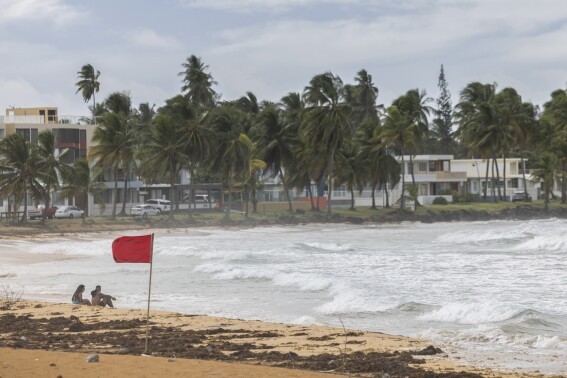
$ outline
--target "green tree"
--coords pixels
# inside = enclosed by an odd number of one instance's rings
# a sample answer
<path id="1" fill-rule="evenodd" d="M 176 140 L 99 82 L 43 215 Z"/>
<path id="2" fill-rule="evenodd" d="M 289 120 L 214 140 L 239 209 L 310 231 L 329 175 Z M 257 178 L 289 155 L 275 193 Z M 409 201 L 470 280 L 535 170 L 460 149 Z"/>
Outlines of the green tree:
<path id="1" fill-rule="evenodd" d="M 188 159 L 186 153 L 186 134 L 182 126 L 176 122 L 169 116 L 160 114 L 155 118 L 153 131 L 148 143 L 142 147 L 141 153 L 142 163 L 145 172 L 151 174 L 151 177 L 158 179 L 169 178 L 170 188 L 170 200 L 178 209 L 178 199 L 176 195 L 175 184 L 181 170 Z M 173 206 L 169 214 L 170 219 L 173 219 Z"/>
<path id="2" fill-rule="evenodd" d="M 469 147 L 474 154 L 478 154 L 481 158 L 486 159 L 487 163 L 485 178 L 485 182 L 488 184 L 488 179 L 490 164 L 490 158 L 494 161 L 496 150 L 496 146 L 488 131 L 497 121 L 497 116 L 493 105 L 496 90 L 494 84 L 484 84 L 477 82 L 471 82 L 460 92 L 460 101 L 457 106 L 457 116 L 459 123 L 456 135 L 462 143 Z M 488 185 L 484 186 L 484 198 L 486 201 Z M 494 191 L 494 184 L 491 189 Z"/>
<path id="3" fill-rule="evenodd" d="M 14 203 L 18 205 L 23 201 L 24 205 L 24 212 L 19 222 L 24 224 L 27 220 L 28 198 L 29 193 L 33 200 L 38 200 L 44 197 L 45 193 L 42 182 L 46 181 L 46 177 L 40 168 L 41 158 L 36 145 L 30 143 L 23 138 L 19 133 L 15 133 L 0 141 L 0 196 L 5 197 L 14 196 Z"/>
<path id="4" fill-rule="evenodd" d="M 405 158 L 404 156 L 407 144 L 412 142 L 415 136 L 414 132 L 410 126 L 410 122 L 408 118 L 408 114 L 403 113 L 395 106 L 391 106 L 387 111 L 384 123 L 384 127 L 380 134 L 380 138 L 385 138 L 382 143 L 393 144 L 399 152 L 401 157 L 401 178 L 402 182 L 401 186 L 402 190 L 402 194 L 400 198 L 400 209 L 405 208 L 405 191 L 406 187 L 405 178 L 406 173 Z"/>
<path id="5" fill-rule="evenodd" d="M 355 210 L 355 201 L 354 194 L 355 190 L 361 193 L 364 187 L 364 160 L 359 151 L 359 147 L 352 139 L 347 142 L 342 144 L 341 148 L 337 151 L 337 170 L 336 174 L 337 180 L 337 185 L 345 184 L 346 188 L 349 192 L 351 196 L 351 205 L 350 210 Z"/>
<path id="6" fill-rule="evenodd" d="M 183 85 L 181 89 L 182 92 L 186 92 L 186 95 L 190 102 L 200 107 L 206 108 L 215 106 L 218 97 L 216 93 L 212 88 L 216 83 L 211 74 L 207 72 L 208 66 L 203 63 L 200 58 L 196 57 L 195 55 L 191 55 L 182 65 L 184 70 L 178 74 L 182 79 Z"/>
<path id="7" fill-rule="evenodd" d="M 428 98 L 424 90 L 412 89 L 402 96 L 393 101 L 393 105 L 402 113 L 407 121 L 406 126 L 408 129 L 408 138 L 404 141 L 409 153 L 409 168 L 412 180 L 412 185 L 416 187 L 413 160 L 413 156 L 417 154 L 418 146 L 427 139 L 429 125 L 428 124 L 428 117 L 433 109 L 427 104 L 433 100 Z M 415 205 L 420 205 L 417 201 Z"/>
<path id="8" fill-rule="evenodd" d="M 262 158 L 266 166 L 271 172 L 274 177 L 278 175 L 282 181 L 288 202 L 289 210 L 291 213 L 293 209 L 286 175 L 287 169 L 284 173 L 284 167 L 289 167 L 294 159 L 293 144 L 293 136 L 290 132 L 293 126 L 287 127 L 284 123 L 283 113 L 273 106 L 268 106 L 259 114 L 258 123 L 260 129 L 258 137 L 259 145 L 263 147 Z"/>
<path id="9" fill-rule="evenodd" d="M 556 177 L 557 157 L 556 155 L 550 152 L 544 152 L 540 158 L 534 166 L 534 169 L 532 173 L 535 182 L 540 182 L 544 190 L 544 201 L 545 211 L 548 211 L 550 194 L 551 194 Z"/>
<path id="10" fill-rule="evenodd" d="M 128 125 L 128 118 L 125 114 L 111 112 L 105 114 L 100 118 L 99 123 L 93 134 L 93 140 L 94 144 L 89 151 L 89 160 L 94 161 L 93 170 L 96 175 L 100 175 L 107 169 L 111 170 L 114 183 L 114 188 L 113 192 L 114 200 L 112 213 L 112 217 L 116 218 L 116 213 L 118 198 L 118 172 L 120 168 L 124 168 L 124 173 L 127 177 L 127 169 L 133 160 L 134 148 L 136 144 L 136 135 L 133 128 Z"/>
<path id="11" fill-rule="evenodd" d="M 68 174 L 70 167 L 60 161 L 70 152 L 67 149 L 63 150 L 56 156 L 57 152 L 56 149 L 55 136 L 51 130 L 43 130 L 38 136 L 37 152 L 40 163 L 40 171 L 42 172 L 45 196 L 45 209 L 51 208 L 51 191 L 59 189 L 59 178 L 63 175 Z M 44 222 L 48 213 L 44 210 L 43 218 Z"/>
<path id="12" fill-rule="evenodd" d="M 233 185 L 239 177 L 243 177 L 245 172 L 249 169 L 249 163 L 250 147 L 247 142 L 248 138 L 242 131 L 245 130 L 248 119 L 245 113 L 232 106 L 225 105 L 214 109 L 209 113 L 207 121 L 211 129 L 216 136 L 215 141 L 215 150 L 213 154 L 212 169 L 223 173 L 228 187 L 228 206 L 224 217 L 229 220 L 232 203 L 232 195 Z"/>
<path id="13" fill-rule="evenodd" d="M 310 85 L 305 88 L 305 99 L 308 106 L 306 109 L 305 121 L 302 125 L 303 129 L 303 135 L 311 146 L 319 145 L 326 156 L 327 164 L 328 186 L 328 197 L 327 210 L 330 215 L 332 211 L 333 167 L 336 153 L 345 139 L 349 139 L 352 135 L 352 130 L 348 121 L 348 116 L 350 112 L 350 108 L 344 100 L 344 88 L 342 80 L 338 77 L 329 72 L 315 76 L 310 82 Z"/>
<path id="14" fill-rule="evenodd" d="M 91 195 L 95 203 L 99 204 L 104 210 L 104 201 L 102 195 L 102 191 L 107 188 L 104 183 L 96 179 L 90 169 L 88 160 L 85 158 L 81 158 L 72 165 L 71 169 L 67 170 L 62 174 L 63 184 L 59 190 L 60 194 L 65 197 L 80 196 L 84 198 L 86 203 L 88 204 L 88 196 Z M 83 224 L 85 221 L 86 217 L 90 216 L 89 211 L 89 206 L 87 205 L 85 209 L 85 217 L 83 217 Z"/>
<path id="15" fill-rule="evenodd" d="M 439 150 L 441 153 L 448 154 L 452 152 L 455 142 L 452 135 L 453 117 L 453 111 L 451 98 L 451 94 L 448 88 L 448 84 L 446 80 L 443 66 L 442 64 L 438 80 L 439 96 L 436 100 L 436 107 L 434 111 L 435 118 L 432 123 L 432 128 L 431 133 L 440 147 Z"/>
<path id="16" fill-rule="evenodd" d="M 81 67 L 81 70 L 77 72 L 77 77 L 78 81 L 76 83 L 77 89 L 76 93 L 81 92 L 84 102 L 89 102 L 92 97 L 93 101 L 92 112 L 93 114 L 93 122 L 95 122 L 96 110 L 96 106 L 95 93 L 99 92 L 100 86 L 99 78 L 100 76 L 100 71 L 94 69 L 94 67 L 90 64 L 86 64 Z"/>

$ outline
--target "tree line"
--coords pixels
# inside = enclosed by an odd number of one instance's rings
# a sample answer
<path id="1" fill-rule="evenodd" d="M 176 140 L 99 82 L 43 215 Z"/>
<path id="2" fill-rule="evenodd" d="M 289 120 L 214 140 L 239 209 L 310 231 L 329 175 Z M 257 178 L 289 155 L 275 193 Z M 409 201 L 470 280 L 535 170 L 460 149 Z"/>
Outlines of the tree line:
<path id="1" fill-rule="evenodd" d="M 100 72 L 87 63 L 77 73 L 77 91 L 89 105 L 96 128 L 88 156 L 70 165 L 60 164 L 61 156 L 54 157 L 55 147 L 52 132 L 42 132 L 36 145 L 32 145 L 16 133 L 0 141 L 0 196 L 14 195 L 14 201 L 27 209 L 27 194 L 48 205 L 50 192 L 58 191 L 64 196 L 92 194 L 99 203 L 105 174 L 112 173 L 114 198 L 112 216 L 118 215 L 118 177 L 123 178 L 126 189 L 131 172 L 147 183 L 169 182 L 171 203 L 179 204 L 174 187 L 182 170 L 188 170 L 192 183 L 222 182 L 227 189 L 228 209 L 235 192 L 242 193 L 248 216 L 250 202 L 256 211 L 256 193 L 267 175 L 281 180 L 290 212 L 293 208 L 290 190 L 307 190 L 312 209 L 319 210 L 319 192 L 327 191 L 327 212 L 332 213 L 333 188 L 343 184 L 350 193 L 353 209 L 355 192 L 370 186 L 372 193 L 372 209 L 376 208 L 375 194 L 377 190 L 400 185 L 410 197 L 418 198 L 413 169 L 413 157 L 418 154 L 453 154 L 457 158 L 473 158 L 486 160 L 485 182 L 489 181 L 489 165 L 493 166 L 491 181 L 493 198 L 502 199 L 506 192 L 506 179 L 501 189 L 497 158 L 526 157 L 534 178 L 542 183 L 546 207 L 554 182 L 561 182 L 561 202 L 567 201 L 565 179 L 567 159 L 567 92 L 558 88 L 542 108 L 524 100 L 514 88 L 497 89 L 496 84 L 472 82 L 460 91 L 458 103 L 453 107 L 443 65 L 438 78 L 439 96 L 434 101 L 424 90 L 410 89 L 387 106 L 378 103 L 379 91 L 369 73 L 364 68 L 355 75 L 353 83 L 346 83 L 331 71 L 315 75 L 301 92 L 289 92 L 278 101 L 259 101 L 251 91 L 236 100 L 222 100 L 208 66 L 193 54 L 182 64 L 180 93 L 169 99 L 158 109 L 145 102 L 134 108 L 129 92 L 113 92 L 98 104 L 94 99 L 100 88 Z M 406 183 L 402 172 L 405 156 L 409 156 L 411 183 Z M 121 214 L 125 214 L 127 190 L 123 191 Z M 400 208 L 405 207 L 406 195 L 400 197 Z M 386 207 L 398 200 L 386 197 Z M 483 198 L 487 197 L 488 185 L 484 185 Z"/>

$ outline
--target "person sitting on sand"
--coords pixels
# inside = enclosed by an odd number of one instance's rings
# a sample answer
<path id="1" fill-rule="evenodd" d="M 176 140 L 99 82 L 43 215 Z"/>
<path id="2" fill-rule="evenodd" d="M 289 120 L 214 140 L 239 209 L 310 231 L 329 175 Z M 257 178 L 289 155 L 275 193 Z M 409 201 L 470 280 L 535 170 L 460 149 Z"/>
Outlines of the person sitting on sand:
<path id="1" fill-rule="evenodd" d="M 72 303 L 74 304 L 91 305 L 91 303 L 88 299 L 84 299 L 82 298 L 82 294 L 85 290 L 85 285 L 80 284 L 82 285 L 79 285 L 72 297 Z"/>
<path id="2" fill-rule="evenodd" d="M 105 307 L 107 305 L 110 307 L 114 307 L 112 301 L 117 299 L 114 297 L 101 293 L 101 286 L 97 285 L 95 290 L 91 292 L 93 305 L 97 305 Z"/>

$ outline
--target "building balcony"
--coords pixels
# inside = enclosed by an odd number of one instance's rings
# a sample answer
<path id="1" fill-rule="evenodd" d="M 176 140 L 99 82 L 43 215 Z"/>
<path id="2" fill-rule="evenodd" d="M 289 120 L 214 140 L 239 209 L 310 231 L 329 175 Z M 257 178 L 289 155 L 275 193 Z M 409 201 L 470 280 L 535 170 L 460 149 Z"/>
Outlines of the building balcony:
<path id="1" fill-rule="evenodd" d="M 10 116 L 0 116 L 0 124 L 52 124 L 63 125 L 67 124 L 72 125 L 94 125 L 92 117 L 80 116 L 66 116 L 56 115 L 52 116 L 34 115 L 14 115 Z"/>

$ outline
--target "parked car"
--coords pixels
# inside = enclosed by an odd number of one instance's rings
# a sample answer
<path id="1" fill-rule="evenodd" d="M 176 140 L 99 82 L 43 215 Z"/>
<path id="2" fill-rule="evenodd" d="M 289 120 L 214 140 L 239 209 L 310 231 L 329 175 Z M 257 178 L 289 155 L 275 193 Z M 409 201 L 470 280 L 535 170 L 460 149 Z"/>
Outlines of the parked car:
<path id="1" fill-rule="evenodd" d="M 163 213 L 168 214 L 171 209 L 171 203 L 169 200 L 157 199 L 149 199 L 143 204 L 147 204 L 152 206 L 158 209 Z"/>
<path id="2" fill-rule="evenodd" d="M 160 215 L 161 214 L 161 210 L 157 208 L 152 205 L 142 204 L 141 204 L 131 208 L 130 212 L 132 216 L 138 216 L 146 218 L 147 217 L 151 215 L 152 216 Z"/>
<path id="3" fill-rule="evenodd" d="M 512 202 L 521 201 L 525 201 L 526 199 L 525 192 L 523 191 L 515 191 L 512 197 Z M 527 200 L 530 201 L 533 199 L 529 195 Z"/>
<path id="4" fill-rule="evenodd" d="M 27 210 L 27 218 L 31 220 L 44 218 L 43 217 L 43 212 L 39 209 L 31 208 Z"/>
<path id="5" fill-rule="evenodd" d="M 197 194 L 193 196 L 194 200 L 195 201 L 191 201 L 191 196 L 185 196 L 183 199 L 184 202 L 189 202 L 191 207 L 200 208 L 208 208 L 210 204 L 209 203 L 209 196 L 205 194 Z M 215 202 L 211 200 L 211 207 L 214 207 Z"/>
<path id="6" fill-rule="evenodd" d="M 62 206 L 56 209 L 54 216 L 56 218 L 66 218 L 70 219 L 83 217 L 85 212 L 81 209 L 75 206 Z"/>
<path id="7" fill-rule="evenodd" d="M 46 210 L 44 205 L 39 205 L 37 209 L 33 208 L 28 209 L 27 218 L 32 220 L 35 219 L 42 219 L 43 217 L 44 212 L 46 212 L 46 218 L 49 219 L 53 219 L 54 215 L 56 211 L 57 207 L 51 207 Z"/>

